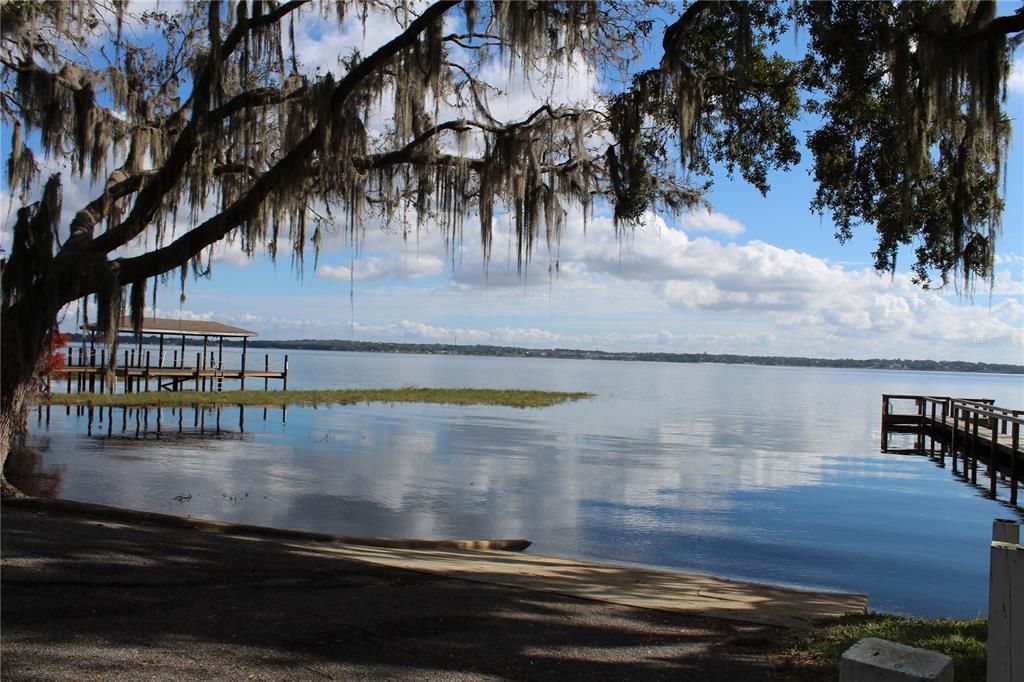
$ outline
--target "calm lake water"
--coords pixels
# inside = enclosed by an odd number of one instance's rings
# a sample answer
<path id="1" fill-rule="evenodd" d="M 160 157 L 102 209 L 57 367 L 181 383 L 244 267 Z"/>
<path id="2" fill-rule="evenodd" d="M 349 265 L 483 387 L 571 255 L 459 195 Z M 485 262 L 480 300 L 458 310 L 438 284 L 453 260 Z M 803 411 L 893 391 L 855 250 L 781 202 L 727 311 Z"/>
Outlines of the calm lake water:
<path id="1" fill-rule="evenodd" d="M 49 423 L 32 421 L 32 486 L 59 497 L 138 509 L 348 535 L 438 538 L 527 537 L 540 554 L 666 567 L 757 581 L 866 593 L 872 609 L 926 616 L 972 617 L 986 612 L 988 546 L 993 518 L 1022 518 L 1020 512 L 990 499 L 926 457 L 879 453 L 881 393 L 906 393 L 991 398 L 1007 406 L 1024 407 L 1024 378 L 1011 376 L 856 370 L 290 351 L 290 388 L 427 386 L 528 388 L 593 392 L 591 400 L 541 409 L 380 404 L 324 408 L 246 409 L 127 412 L 117 409 L 87 416 L 53 409 Z"/>

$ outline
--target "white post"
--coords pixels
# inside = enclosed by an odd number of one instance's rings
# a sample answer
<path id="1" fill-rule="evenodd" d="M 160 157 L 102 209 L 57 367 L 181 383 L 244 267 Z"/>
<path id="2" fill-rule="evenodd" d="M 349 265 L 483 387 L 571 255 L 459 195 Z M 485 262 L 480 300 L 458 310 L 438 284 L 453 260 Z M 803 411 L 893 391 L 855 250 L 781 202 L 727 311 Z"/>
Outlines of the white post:
<path id="1" fill-rule="evenodd" d="M 1024 678 L 1024 549 L 1020 545 L 1020 525 L 1013 520 L 995 519 L 993 523 L 993 538 L 990 551 L 990 577 L 987 682 L 1018 682 Z"/>

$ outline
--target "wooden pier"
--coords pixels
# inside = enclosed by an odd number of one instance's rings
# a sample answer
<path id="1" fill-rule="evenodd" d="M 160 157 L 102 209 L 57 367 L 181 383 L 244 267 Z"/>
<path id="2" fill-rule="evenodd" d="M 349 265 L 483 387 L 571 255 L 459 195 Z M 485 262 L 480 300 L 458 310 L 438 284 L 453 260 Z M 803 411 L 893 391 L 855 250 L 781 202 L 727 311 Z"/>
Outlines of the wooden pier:
<path id="1" fill-rule="evenodd" d="M 131 347 L 123 349 L 123 357 L 112 357 L 105 346 L 97 348 L 95 324 L 83 328 L 90 333 L 88 345 L 68 349 L 64 366 L 53 370 L 51 380 L 58 382 L 66 381 L 66 392 L 116 392 L 120 383 L 125 393 L 155 390 L 169 390 L 222 391 L 225 381 L 237 381 L 239 389 L 245 390 L 247 381 L 262 381 L 262 389 L 269 390 L 271 380 L 281 381 L 283 390 L 288 388 L 288 355 L 284 356 L 283 365 L 272 367 L 269 354 L 265 354 L 262 363 L 250 364 L 248 340 L 255 332 L 215 322 L 146 318 L 140 335 Z M 224 338 L 242 339 L 240 366 L 235 368 L 224 366 Z M 158 337 L 156 350 L 142 348 L 143 336 Z M 202 339 L 202 350 L 193 352 L 186 347 L 186 339 Z M 126 333 L 131 324 L 127 317 L 121 321 L 120 333 Z M 165 342 L 168 336 L 175 340 L 180 336 L 180 345 Z"/>
<path id="2" fill-rule="evenodd" d="M 1009 503 L 1018 507 L 1018 493 L 1024 473 L 1024 453 L 1021 449 L 1021 426 L 1024 422 L 1024 411 L 996 406 L 992 400 L 955 398 L 938 396 L 883 394 L 882 401 L 881 451 L 928 454 L 945 467 L 947 457 L 951 459 L 952 470 L 974 485 L 978 485 L 978 463 L 983 463 L 988 480 L 987 493 L 997 499 L 997 481 L 1004 480 L 1009 488 Z M 891 434 L 910 434 L 915 437 L 913 447 L 893 449 L 890 445 Z M 912 403 L 910 409 L 896 410 L 893 402 Z"/>

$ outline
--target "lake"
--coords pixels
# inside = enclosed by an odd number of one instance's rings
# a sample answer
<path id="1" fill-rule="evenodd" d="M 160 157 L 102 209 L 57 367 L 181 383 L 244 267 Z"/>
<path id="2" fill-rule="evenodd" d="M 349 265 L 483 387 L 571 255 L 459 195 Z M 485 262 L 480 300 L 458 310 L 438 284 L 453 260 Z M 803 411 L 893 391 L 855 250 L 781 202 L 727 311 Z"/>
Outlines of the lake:
<path id="1" fill-rule="evenodd" d="M 990 398 L 1009 407 L 1024 407 L 1024 379 L 1020 376 L 694 364 L 290 351 L 289 388 L 397 387 L 403 386 L 517 388 L 593 392 L 594 399 L 542 409 L 379 404 L 323 408 L 127 411 L 118 408 L 80 415 L 54 407 L 48 423 L 32 418 L 27 483 L 50 495 L 122 507 L 348 535 L 433 538 L 529 537 L 536 553 L 611 562 L 641 564 L 757 581 L 868 594 L 872 610 L 936 617 L 973 617 L 986 612 L 989 543 L 993 518 L 1024 518 L 1021 512 L 989 498 L 926 457 L 879 453 L 881 394 L 904 393 Z M 272 351 L 272 365 L 285 353 Z"/>

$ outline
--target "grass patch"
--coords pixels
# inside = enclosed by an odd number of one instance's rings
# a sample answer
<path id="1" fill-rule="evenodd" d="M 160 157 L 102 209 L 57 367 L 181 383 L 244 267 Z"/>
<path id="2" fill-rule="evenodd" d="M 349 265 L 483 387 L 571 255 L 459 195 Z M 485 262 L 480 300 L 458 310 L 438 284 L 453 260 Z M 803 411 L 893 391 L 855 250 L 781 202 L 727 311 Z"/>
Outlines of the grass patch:
<path id="1" fill-rule="evenodd" d="M 555 392 L 524 390 L 484 389 L 461 389 L 405 387 L 393 389 L 298 390 L 294 391 L 227 391 L 221 392 L 169 391 L 116 394 L 77 393 L 69 394 L 53 393 L 41 404 L 132 407 L 162 407 L 273 406 L 295 405 L 302 406 L 341 405 L 382 402 L 387 403 L 426 403 L 460 405 L 490 405 L 523 408 L 537 408 L 590 398 L 592 394 L 580 392 Z"/>
<path id="2" fill-rule="evenodd" d="M 807 680 L 838 679 L 840 658 L 849 647 L 865 637 L 876 637 L 945 654 L 953 658 L 956 682 L 984 682 L 986 674 L 987 638 L 987 619 L 965 620 L 926 620 L 886 614 L 871 614 L 843 617 L 826 623 L 801 638 L 790 653 L 782 669 L 787 680 Z"/>

